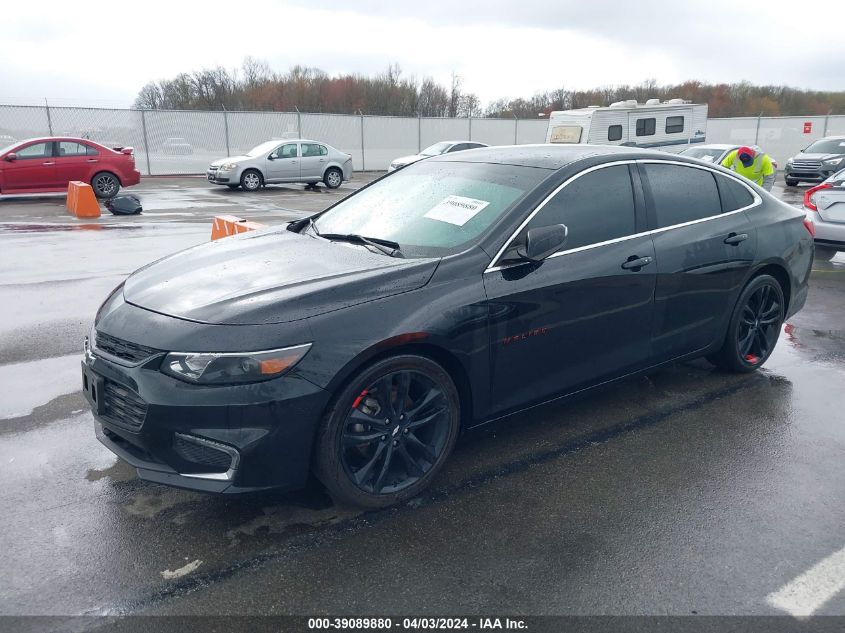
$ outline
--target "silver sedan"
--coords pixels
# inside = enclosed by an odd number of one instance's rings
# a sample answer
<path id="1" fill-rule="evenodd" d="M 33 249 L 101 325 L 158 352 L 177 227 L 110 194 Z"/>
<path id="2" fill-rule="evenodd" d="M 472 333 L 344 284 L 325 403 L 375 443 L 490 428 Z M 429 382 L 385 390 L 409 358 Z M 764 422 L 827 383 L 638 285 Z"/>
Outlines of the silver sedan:
<path id="1" fill-rule="evenodd" d="M 443 141 L 434 144 L 424 149 L 418 154 L 401 157 L 394 160 L 389 165 L 388 172 L 394 171 L 407 165 L 432 156 L 478 148 L 489 147 L 485 143 L 466 141 Z"/>
<path id="2" fill-rule="evenodd" d="M 352 176 L 352 156 L 324 143 L 306 139 L 271 140 L 255 147 L 244 155 L 225 158 L 212 162 L 207 171 L 208 181 L 215 184 L 226 185 L 233 189 L 240 187 L 247 191 L 255 191 L 266 184 L 279 183 L 305 183 L 311 185 L 322 182 L 331 189 L 337 188 Z"/>

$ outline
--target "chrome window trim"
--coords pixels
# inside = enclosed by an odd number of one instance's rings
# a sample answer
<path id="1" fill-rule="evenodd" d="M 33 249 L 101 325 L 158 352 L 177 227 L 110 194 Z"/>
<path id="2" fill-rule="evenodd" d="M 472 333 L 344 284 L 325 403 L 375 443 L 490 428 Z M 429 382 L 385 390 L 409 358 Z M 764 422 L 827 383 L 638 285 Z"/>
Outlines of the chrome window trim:
<path id="1" fill-rule="evenodd" d="M 517 262 L 512 264 L 498 265 L 498 261 L 514 240 L 543 207 L 563 189 L 576 179 L 584 175 L 603 168 L 622 165 L 655 163 L 676 165 L 709 171 L 715 175 L 733 179 L 747 189 L 754 201 L 749 205 L 735 210 L 666 227 L 651 230 L 596 243 L 556 252 L 545 259 L 550 259 L 572 253 L 578 252 L 684 227 L 739 213 L 753 208 L 762 204 L 762 199 L 756 191 L 738 177 L 730 173 L 725 173 L 714 169 L 706 165 L 698 165 L 680 161 L 657 159 L 631 159 L 604 163 L 584 170 L 572 176 L 558 186 L 546 197 L 537 206 L 517 228 L 494 256 L 484 273 L 494 272 L 516 266 L 522 265 L 527 262 Z"/>

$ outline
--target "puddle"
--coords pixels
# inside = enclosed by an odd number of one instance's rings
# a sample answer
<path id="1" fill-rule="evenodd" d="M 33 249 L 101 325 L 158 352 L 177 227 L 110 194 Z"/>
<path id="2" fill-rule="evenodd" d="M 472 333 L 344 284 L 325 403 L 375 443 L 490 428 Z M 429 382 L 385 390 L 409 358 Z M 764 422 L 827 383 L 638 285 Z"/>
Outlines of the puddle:
<path id="1" fill-rule="evenodd" d="M 95 482 L 108 477 L 111 481 L 129 481 L 136 477 L 135 469 L 129 465 L 115 457 L 115 463 L 109 467 L 101 469 L 89 469 L 84 478 L 90 482 Z"/>
<path id="2" fill-rule="evenodd" d="M 263 508 L 263 514 L 237 527 L 227 531 L 226 536 L 232 541 L 232 545 L 236 545 L 242 536 L 254 536 L 260 532 L 265 532 L 271 534 L 279 534 L 294 526 L 316 527 L 322 525 L 336 523 L 360 514 L 363 511 L 333 506 L 320 509 L 315 509 L 284 505 Z"/>
<path id="3" fill-rule="evenodd" d="M 65 356 L 11 364 L 0 366 L 0 383 L 4 395 L 0 402 L 0 420 L 20 417 L 30 415 L 37 407 L 47 404 L 60 396 L 81 391 L 80 353 Z"/>

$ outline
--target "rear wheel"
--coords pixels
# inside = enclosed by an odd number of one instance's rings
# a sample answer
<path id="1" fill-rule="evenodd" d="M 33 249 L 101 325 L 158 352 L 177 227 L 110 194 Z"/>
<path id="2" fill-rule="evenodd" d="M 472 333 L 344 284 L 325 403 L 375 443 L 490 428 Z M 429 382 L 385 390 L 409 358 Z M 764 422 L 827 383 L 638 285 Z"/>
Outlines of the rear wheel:
<path id="1" fill-rule="evenodd" d="M 91 185 L 97 198 L 110 198 L 115 196 L 118 192 L 120 188 L 120 183 L 118 177 L 109 172 L 99 172 L 92 178 Z"/>
<path id="2" fill-rule="evenodd" d="M 456 441 L 460 418 L 459 397 L 452 379 L 442 367 L 428 358 L 414 355 L 401 355 L 378 362 L 359 373 L 341 393 L 327 413 L 317 438 L 314 469 L 317 477 L 337 501 L 357 506 L 371 508 L 386 507 L 409 499 L 427 487 L 449 455 Z"/>
<path id="3" fill-rule="evenodd" d="M 782 289 L 778 281 L 770 275 L 761 275 L 753 279 L 742 292 L 732 315 L 722 348 L 715 354 L 707 357 L 712 363 L 723 369 L 742 373 L 756 370 L 768 359 L 775 347 L 784 317 L 785 306 Z"/>
<path id="4" fill-rule="evenodd" d="M 324 177 L 324 181 L 327 186 L 331 189 L 336 189 L 342 184 L 343 178 L 342 172 L 336 168 L 331 168 L 326 171 Z"/>
<path id="5" fill-rule="evenodd" d="M 837 254 L 839 250 L 829 247 L 816 245 L 814 251 L 815 249 L 815 259 L 822 261 L 829 261 L 834 258 Z"/>
<path id="6" fill-rule="evenodd" d="M 250 191 L 250 192 L 258 190 L 262 185 L 262 178 L 260 172 L 254 169 L 251 169 L 244 171 L 240 179 L 240 186 L 246 191 Z"/>

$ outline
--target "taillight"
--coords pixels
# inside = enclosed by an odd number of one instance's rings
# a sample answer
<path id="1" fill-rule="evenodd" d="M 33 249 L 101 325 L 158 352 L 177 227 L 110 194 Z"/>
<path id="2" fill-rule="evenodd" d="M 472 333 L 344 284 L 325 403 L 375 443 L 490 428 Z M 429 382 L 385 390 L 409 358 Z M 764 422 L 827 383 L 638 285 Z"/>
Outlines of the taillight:
<path id="1" fill-rule="evenodd" d="M 805 208 L 809 209 L 816 212 L 818 211 L 817 206 L 813 199 L 814 194 L 819 191 L 825 189 L 831 188 L 833 186 L 829 183 L 823 183 L 807 190 L 804 195 L 804 199 L 803 203 Z"/>
<path id="2" fill-rule="evenodd" d="M 813 239 L 815 236 L 815 229 L 814 224 L 809 217 L 804 217 L 803 224 Z"/>

